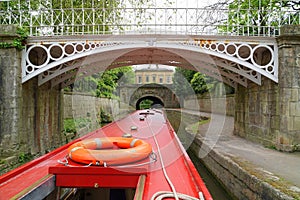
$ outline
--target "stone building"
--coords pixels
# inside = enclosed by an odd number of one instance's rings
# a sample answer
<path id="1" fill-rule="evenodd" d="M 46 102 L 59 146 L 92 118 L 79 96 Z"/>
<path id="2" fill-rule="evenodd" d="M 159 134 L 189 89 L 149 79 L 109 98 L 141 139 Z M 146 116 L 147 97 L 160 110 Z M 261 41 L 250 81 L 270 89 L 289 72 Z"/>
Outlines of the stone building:
<path id="1" fill-rule="evenodd" d="M 151 65 L 140 65 L 135 67 L 135 83 L 138 84 L 148 84 L 152 83 L 161 84 L 172 84 L 173 82 L 174 68 L 174 67 L 167 66 L 163 65 L 153 65 L 149 64 Z"/>

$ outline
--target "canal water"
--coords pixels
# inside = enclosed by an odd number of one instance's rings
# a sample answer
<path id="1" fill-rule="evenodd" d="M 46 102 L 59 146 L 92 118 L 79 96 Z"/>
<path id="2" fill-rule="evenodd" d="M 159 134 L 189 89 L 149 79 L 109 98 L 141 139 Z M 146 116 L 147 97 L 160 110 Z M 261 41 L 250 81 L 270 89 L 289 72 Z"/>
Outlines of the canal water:
<path id="1" fill-rule="evenodd" d="M 216 179 L 199 159 L 196 155 L 194 155 L 191 151 L 187 150 L 187 154 L 188 153 L 196 168 L 197 168 L 198 172 L 205 183 L 214 200 L 229 200 L 233 199 L 224 188 L 217 179 Z M 188 136 L 188 134 L 185 129 L 188 124 L 194 123 L 200 119 L 198 117 L 185 115 L 177 111 L 167 111 L 167 116 L 174 129 L 182 143 L 185 148 L 188 149 L 188 145 L 190 145 L 192 139 Z"/>

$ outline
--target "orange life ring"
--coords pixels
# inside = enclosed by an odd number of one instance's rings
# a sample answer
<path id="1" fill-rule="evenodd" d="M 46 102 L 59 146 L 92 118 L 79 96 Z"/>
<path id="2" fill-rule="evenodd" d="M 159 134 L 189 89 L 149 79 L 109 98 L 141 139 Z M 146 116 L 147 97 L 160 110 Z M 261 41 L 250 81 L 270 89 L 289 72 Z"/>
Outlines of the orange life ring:
<path id="1" fill-rule="evenodd" d="M 96 138 L 84 140 L 73 144 L 68 148 L 68 154 L 71 159 L 77 162 L 81 163 L 97 165 L 118 165 L 127 163 L 134 162 L 141 160 L 149 156 L 152 151 L 152 148 L 150 144 L 142 140 L 133 138 L 113 137 L 107 137 L 105 138 Z M 111 149 L 115 146 L 120 149 Z"/>

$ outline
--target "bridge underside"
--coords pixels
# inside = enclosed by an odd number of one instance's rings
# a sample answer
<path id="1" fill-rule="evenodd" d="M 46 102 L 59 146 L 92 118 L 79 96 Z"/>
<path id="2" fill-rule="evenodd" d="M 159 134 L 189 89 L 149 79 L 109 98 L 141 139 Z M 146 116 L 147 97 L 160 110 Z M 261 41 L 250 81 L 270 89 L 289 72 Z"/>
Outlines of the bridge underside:
<path id="1" fill-rule="evenodd" d="M 145 35 L 143 36 L 99 36 L 85 36 L 85 40 L 81 40 L 77 37 L 55 38 L 32 38 L 28 40 L 28 44 L 23 55 L 24 59 L 22 66 L 23 71 L 22 80 L 24 82 L 36 76 L 39 76 L 39 85 L 51 80 L 52 87 L 61 84 L 61 88 L 71 84 L 75 81 L 82 78 L 107 69 L 140 64 L 161 64 L 179 67 L 187 69 L 195 70 L 217 79 L 231 86 L 236 87 L 238 83 L 246 88 L 249 80 L 257 84 L 261 85 L 261 74 L 276 82 L 278 81 L 278 66 L 277 55 L 277 46 L 274 39 L 239 37 L 229 37 L 227 38 L 214 36 L 208 37 L 193 36 L 153 35 Z"/>

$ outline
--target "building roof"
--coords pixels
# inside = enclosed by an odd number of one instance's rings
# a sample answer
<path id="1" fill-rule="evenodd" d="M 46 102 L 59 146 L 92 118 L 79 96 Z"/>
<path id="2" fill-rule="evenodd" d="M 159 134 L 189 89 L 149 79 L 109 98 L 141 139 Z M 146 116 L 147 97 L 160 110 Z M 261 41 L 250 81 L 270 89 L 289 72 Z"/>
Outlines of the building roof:
<path id="1" fill-rule="evenodd" d="M 165 65 L 151 64 L 147 64 L 143 65 L 138 65 L 134 66 L 134 70 L 135 72 L 150 71 L 170 71 L 174 72 L 175 71 L 175 67 Z"/>

